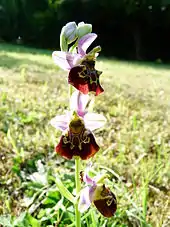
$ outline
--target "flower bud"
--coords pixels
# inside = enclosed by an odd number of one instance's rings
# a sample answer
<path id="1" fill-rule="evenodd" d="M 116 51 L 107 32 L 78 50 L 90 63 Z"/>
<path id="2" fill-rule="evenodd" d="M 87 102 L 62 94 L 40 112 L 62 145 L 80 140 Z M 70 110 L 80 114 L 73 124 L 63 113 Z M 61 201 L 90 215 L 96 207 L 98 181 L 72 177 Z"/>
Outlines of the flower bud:
<path id="1" fill-rule="evenodd" d="M 77 30 L 77 34 L 78 38 L 80 38 L 87 34 L 92 32 L 92 25 L 90 24 L 85 24 L 84 22 L 80 22 L 78 25 Z"/>
<path id="2" fill-rule="evenodd" d="M 68 45 L 69 44 L 73 42 L 77 37 L 76 33 L 77 27 L 76 23 L 74 22 L 70 22 L 68 23 L 62 28 L 60 36 L 60 46 L 62 51 L 67 51 Z"/>
<path id="3" fill-rule="evenodd" d="M 61 51 L 67 52 L 68 48 L 68 45 L 66 39 L 63 32 L 62 34 L 61 32 L 60 37 L 60 47 Z"/>

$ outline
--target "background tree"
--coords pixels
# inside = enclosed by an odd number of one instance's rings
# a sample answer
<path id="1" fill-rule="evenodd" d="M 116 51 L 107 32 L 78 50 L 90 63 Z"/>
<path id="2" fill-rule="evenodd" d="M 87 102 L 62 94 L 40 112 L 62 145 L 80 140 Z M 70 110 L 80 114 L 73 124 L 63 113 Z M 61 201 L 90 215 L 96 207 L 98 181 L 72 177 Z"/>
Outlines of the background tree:
<path id="1" fill-rule="evenodd" d="M 77 23 L 83 21 L 93 23 L 93 31 L 99 34 L 99 41 L 102 45 L 104 54 L 119 57 L 117 58 L 134 59 L 155 60 L 159 58 L 165 61 L 170 60 L 170 51 L 167 51 L 170 47 L 169 41 L 170 37 L 170 0 L 116 0 L 112 1 L 108 0 L 35 0 L 0 0 L 0 39 L 10 42 L 15 42 L 19 35 L 21 36 L 24 44 L 44 48 L 59 48 L 59 42 L 58 37 L 62 26 L 69 21 L 76 21 Z"/>

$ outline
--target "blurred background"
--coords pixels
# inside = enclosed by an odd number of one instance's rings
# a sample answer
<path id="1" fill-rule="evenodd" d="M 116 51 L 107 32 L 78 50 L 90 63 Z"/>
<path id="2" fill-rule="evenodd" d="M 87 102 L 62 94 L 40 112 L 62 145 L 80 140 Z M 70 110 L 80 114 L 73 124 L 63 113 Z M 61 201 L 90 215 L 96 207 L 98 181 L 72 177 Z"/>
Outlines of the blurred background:
<path id="1" fill-rule="evenodd" d="M 93 24 L 93 32 L 96 32 L 99 36 L 98 42 L 103 48 L 102 54 L 106 56 L 113 56 L 121 59 L 142 60 L 154 61 L 156 60 L 166 62 L 170 61 L 170 0 L 35 0 L 0 0 L 0 38 L 1 42 L 16 42 L 40 48 L 59 49 L 59 39 L 58 39 L 62 26 L 69 21 L 84 22 Z"/>

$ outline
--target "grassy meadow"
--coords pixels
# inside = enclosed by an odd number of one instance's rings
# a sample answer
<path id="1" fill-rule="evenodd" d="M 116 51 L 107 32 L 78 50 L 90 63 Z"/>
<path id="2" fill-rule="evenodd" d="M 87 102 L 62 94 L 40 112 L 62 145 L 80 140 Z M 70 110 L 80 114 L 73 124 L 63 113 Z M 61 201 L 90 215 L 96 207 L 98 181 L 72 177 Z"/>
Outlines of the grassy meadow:
<path id="1" fill-rule="evenodd" d="M 157 63 L 126 62 L 98 57 L 96 68 L 104 73 L 101 76 L 101 83 L 106 91 L 95 98 L 94 112 L 103 113 L 107 119 L 105 127 L 95 131 L 96 139 L 101 148 L 97 154 L 92 160 L 94 172 L 109 173 L 108 185 L 116 195 L 118 202 L 118 208 L 113 218 L 104 219 L 94 207 L 83 215 L 82 226 L 93 227 L 139 227 L 166 227 L 170 226 L 170 101 L 170 66 Z M 30 227 L 74 226 L 74 208 L 67 200 L 60 195 L 55 183 L 56 178 L 60 177 L 68 189 L 74 193 L 74 161 L 68 161 L 58 156 L 54 151 L 54 147 L 59 140 L 61 133 L 53 128 L 49 123 L 50 119 L 56 115 L 62 114 L 67 108 L 69 103 L 68 97 L 67 74 L 58 68 L 51 59 L 51 51 L 47 51 L 6 44 L 0 44 L 0 226 L 15 227 Z M 84 167 L 90 162 L 86 160 Z"/>

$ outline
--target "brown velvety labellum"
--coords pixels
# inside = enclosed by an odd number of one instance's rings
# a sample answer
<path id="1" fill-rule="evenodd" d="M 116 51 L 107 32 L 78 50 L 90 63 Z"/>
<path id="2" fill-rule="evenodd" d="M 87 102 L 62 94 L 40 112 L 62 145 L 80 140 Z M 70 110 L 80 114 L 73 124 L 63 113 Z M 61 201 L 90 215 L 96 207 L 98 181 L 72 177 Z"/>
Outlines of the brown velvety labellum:
<path id="1" fill-rule="evenodd" d="M 113 216 L 116 211 L 117 207 L 117 203 L 115 195 L 110 191 L 109 194 L 109 198 L 105 197 L 107 198 L 101 199 L 94 201 L 94 204 L 98 210 L 103 216 L 108 217 L 108 218 Z"/>
<path id="2" fill-rule="evenodd" d="M 103 92 L 104 90 L 101 86 L 99 81 L 99 77 L 102 73 L 102 72 L 95 69 L 95 61 L 89 61 L 87 60 L 82 62 L 82 65 L 76 66 L 71 69 L 69 73 L 68 80 L 69 84 L 73 85 L 76 88 L 84 94 L 88 94 L 88 92 L 94 92 L 96 96 Z"/>
<path id="3" fill-rule="evenodd" d="M 56 147 L 56 152 L 62 156 L 68 159 L 72 159 L 73 156 L 80 156 L 81 159 L 86 160 L 90 158 L 96 154 L 99 150 L 99 147 L 96 142 L 93 134 L 89 131 L 85 129 L 84 128 L 83 132 L 77 135 L 78 134 L 73 134 L 69 133 L 64 136 L 64 134 L 61 138 L 59 143 Z"/>

